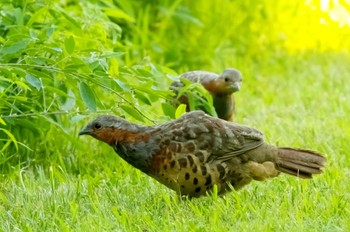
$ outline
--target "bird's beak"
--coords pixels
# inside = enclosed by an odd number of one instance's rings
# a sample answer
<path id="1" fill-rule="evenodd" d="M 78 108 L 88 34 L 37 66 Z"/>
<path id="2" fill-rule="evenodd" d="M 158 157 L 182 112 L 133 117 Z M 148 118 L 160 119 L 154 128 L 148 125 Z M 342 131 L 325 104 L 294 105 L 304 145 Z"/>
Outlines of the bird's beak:
<path id="1" fill-rule="evenodd" d="M 84 128 L 80 131 L 78 135 L 81 136 L 81 135 L 90 134 L 93 132 L 90 128 L 86 127 Z"/>
<path id="2" fill-rule="evenodd" d="M 241 86 L 239 82 L 234 82 L 232 86 L 232 87 L 234 90 L 235 91 L 239 91 Z"/>

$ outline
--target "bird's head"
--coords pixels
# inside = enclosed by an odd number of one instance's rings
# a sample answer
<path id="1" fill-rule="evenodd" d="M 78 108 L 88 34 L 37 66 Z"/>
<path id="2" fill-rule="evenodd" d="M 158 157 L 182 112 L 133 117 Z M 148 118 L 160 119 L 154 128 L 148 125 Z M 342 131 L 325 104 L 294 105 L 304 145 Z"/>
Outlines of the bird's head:
<path id="1" fill-rule="evenodd" d="M 227 94 L 231 94 L 240 90 L 241 83 L 242 81 L 242 77 L 241 72 L 236 69 L 232 68 L 227 68 L 229 69 L 225 69 L 221 75 L 219 76 L 219 80 L 222 86 L 222 87 L 221 91 Z"/>
<path id="2" fill-rule="evenodd" d="M 79 132 L 79 136 L 82 135 L 89 135 L 95 138 L 108 144 L 112 145 L 120 141 L 130 142 L 134 142 L 136 137 L 139 137 L 142 131 L 142 127 L 135 124 L 131 123 L 126 120 L 122 118 L 109 115 L 103 115 L 98 117 L 89 123 Z"/>

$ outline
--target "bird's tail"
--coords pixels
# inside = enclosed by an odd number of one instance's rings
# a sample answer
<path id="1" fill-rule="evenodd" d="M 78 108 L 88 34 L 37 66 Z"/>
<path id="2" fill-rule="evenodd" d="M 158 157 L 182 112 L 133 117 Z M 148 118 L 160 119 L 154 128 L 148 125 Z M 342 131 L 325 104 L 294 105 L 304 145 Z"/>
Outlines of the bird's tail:
<path id="1" fill-rule="evenodd" d="M 292 175 L 297 176 L 301 178 L 312 178 L 312 174 L 318 174 L 323 173 L 321 169 L 326 161 L 326 158 L 322 155 L 316 152 L 308 150 L 282 147 L 278 149 L 278 156 L 276 168 L 280 171 Z"/>

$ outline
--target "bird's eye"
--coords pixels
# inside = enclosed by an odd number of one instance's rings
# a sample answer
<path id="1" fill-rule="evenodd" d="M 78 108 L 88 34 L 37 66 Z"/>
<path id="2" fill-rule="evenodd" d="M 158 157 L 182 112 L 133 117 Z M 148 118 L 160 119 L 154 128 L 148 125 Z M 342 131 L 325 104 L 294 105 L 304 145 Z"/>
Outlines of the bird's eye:
<path id="1" fill-rule="evenodd" d="M 226 77 L 225 80 L 225 82 L 228 82 L 229 80 L 230 79 Z"/>
<path id="2" fill-rule="evenodd" d="M 95 123 L 94 126 L 95 129 L 99 129 L 103 126 L 101 124 L 97 123 Z"/>

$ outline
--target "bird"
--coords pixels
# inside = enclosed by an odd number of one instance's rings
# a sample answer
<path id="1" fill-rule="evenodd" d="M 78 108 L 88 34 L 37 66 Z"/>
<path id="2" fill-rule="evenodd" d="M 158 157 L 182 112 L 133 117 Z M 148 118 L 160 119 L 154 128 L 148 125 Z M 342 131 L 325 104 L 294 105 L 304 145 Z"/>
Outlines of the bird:
<path id="1" fill-rule="evenodd" d="M 115 152 L 128 163 L 171 189 L 176 191 L 180 196 L 197 197 L 213 193 L 214 185 L 218 195 L 221 195 L 234 189 L 239 190 L 253 180 L 262 181 L 266 179 L 278 176 L 281 172 L 309 180 L 313 175 L 322 173 L 326 159 L 323 155 L 311 150 L 283 147 L 276 147 L 265 142 L 263 133 L 256 129 L 210 116 L 201 111 L 193 111 L 184 114 L 177 119 L 153 126 L 144 126 L 130 122 L 122 118 L 111 115 L 105 115 L 99 116 L 86 125 L 79 133 L 79 135 L 89 135 L 112 146 Z"/>
<path id="2" fill-rule="evenodd" d="M 184 78 L 192 82 L 197 82 L 201 83 L 206 90 L 210 93 L 213 99 L 213 105 L 218 117 L 225 120 L 230 121 L 234 121 L 235 106 L 235 102 L 233 94 L 234 93 L 240 90 L 242 79 L 242 75 L 240 71 L 234 68 L 227 68 L 219 75 L 215 73 L 211 72 L 203 71 L 194 71 L 186 72 L 180 75 L 180 78 Z M 187 112 L 191 111 L 190 110 L 188 97 L 184 95 L 178 97 L 178 101 L 176 105 L 183 104 L 187 105 Z M 178 90 L 185 85 L 180 81 L 173 81 L 170 88 L 174 91 L 177 96 L 178 94 Z"/>

